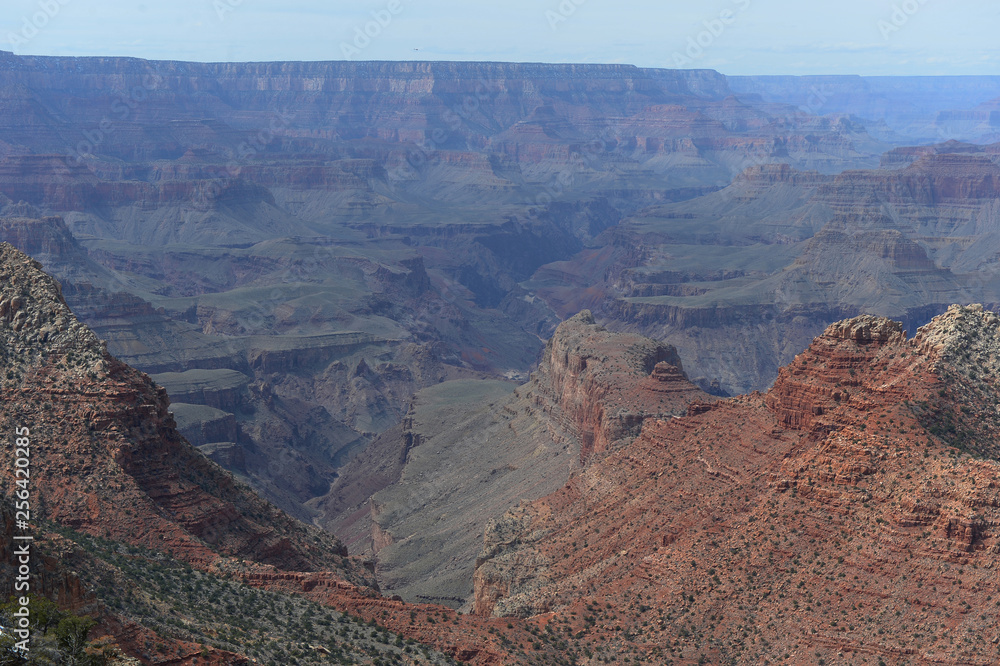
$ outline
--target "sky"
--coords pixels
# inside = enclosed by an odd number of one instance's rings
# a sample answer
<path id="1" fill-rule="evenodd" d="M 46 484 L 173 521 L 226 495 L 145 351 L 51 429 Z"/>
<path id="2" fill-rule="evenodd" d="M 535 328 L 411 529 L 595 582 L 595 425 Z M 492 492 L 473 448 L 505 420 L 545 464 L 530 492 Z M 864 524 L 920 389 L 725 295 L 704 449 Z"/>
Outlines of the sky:
<path id="1" fill-rule="evenodd" d="M 225 0 L 6 0 L 0 23 L 0 48 L 22 55 L 117 56 L 196 61 L 353 60 L 453 60 L 576 63 L 623 63 L 646 67 L 715 69 L 729 75 L 768 74 L 952 75 L 967 74 L 1000 74 L 1000 3 L 991 0 L 663 0 Z"/>

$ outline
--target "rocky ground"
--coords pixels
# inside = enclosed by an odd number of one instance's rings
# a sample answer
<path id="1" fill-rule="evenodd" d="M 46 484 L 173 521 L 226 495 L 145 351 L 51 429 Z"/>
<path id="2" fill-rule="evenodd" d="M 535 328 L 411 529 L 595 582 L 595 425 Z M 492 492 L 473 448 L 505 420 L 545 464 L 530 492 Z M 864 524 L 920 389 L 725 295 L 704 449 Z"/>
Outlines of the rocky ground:
<path id="1" fill-rule="evenodd" d="M 558 634 L 575 636 L 603 659 L 646 658 L 665 663 L 749 663 L 995 663 L 1000 653 L 994 621 L 1000 469 L 992 451 L 1000 376 L 992 370 L 1000 333 L 997 316 L 978 307 L 954 306 L 907 340 L 899 323 L 867 315 L 831 326 L 784 369 L 772 390 L 692 408 L 686 418 L 647 422 L 640 437 L 619 452 L 590 466 L 553 495 L 515 509 L 490 525 L 476 576 L 476 613 L 487 615 L 532 617 Z"/>

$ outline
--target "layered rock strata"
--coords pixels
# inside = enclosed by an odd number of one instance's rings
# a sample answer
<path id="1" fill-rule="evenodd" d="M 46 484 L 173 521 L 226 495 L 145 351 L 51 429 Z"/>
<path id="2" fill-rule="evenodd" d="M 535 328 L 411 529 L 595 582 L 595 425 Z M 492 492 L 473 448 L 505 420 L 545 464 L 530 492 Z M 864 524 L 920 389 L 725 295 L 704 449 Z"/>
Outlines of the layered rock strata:
<path id="1" fill-rule="evenodd" d="M 990 663 L 997 659 L 996 628 L 990 620 L 996 592 L 991 582 L 1000 545 L 1000 472 L 995 445 L 1000 378 L 994 366 L 1000 343 L 1000 318 L 978 306 L 955 306 L 907 339 L 899 323 L 867 315 L 832 325 L 785 368 L 768 394 L 752 394 L 693 409 L 684 419 L 648 420 L 636 441 L 575 475 L 559 492 L 520 506 L 488 526 L 476 577 L 476 613 L 487 615 L 534 617 L 548 626 L 561 627 L 610 656 L 634 649 L 655 660 L 757 661 L 780 658 L 823 659 L 829 662 Z"/>

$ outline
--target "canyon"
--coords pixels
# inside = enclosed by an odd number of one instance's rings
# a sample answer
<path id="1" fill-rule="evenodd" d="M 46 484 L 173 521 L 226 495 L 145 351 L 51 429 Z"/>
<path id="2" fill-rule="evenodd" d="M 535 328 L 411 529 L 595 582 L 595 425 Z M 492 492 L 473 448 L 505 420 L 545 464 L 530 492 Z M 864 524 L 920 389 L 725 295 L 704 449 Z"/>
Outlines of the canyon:
<path id="1" fill-rule="evenodd" d="M 914 129 L 954 110 L 974 110 L 999 95 L 994 78 L 922 79 L 727 77 L 711 70 L 655 70 L 629 66 L 486 63 L 192 63 L 113 58 L 52 58 L 2 53 L 0 70 L 4 95 L 0 135 L 0 237 L 32 255 L 62 282 L 67 301 L 118 357 L 168 384 L 184 434 L 283 509 L 310 522 L 347 460 L 406 417 L 412 394 L 446 380 L 526 379 L 558 322 L 588 307 L 603 324 L 675 344 L 694 383 L 716 395 L 766 388 L 791 356 L 833 320 L 870 310 L 919 326 L 952 302 L 995 302 L 994 288 L 980 266 L 951 265 L 951 256 L 989 231 L 990 197 L 969 193 L 981 222 L 946 249 L 935 238 L 951 232 L 898 225 L 895 209 L 908 208 L 907 215 L 967 215 L 961 196 L 936 198 L 938 172 L 968 169 L 970 177 L 985 177 L 993 151 Z M 909 275 L 879 248 L 909 239 L 935 263 L 916 290 L 898 279 L 890 296 L 873 295 L 885 275 Z M 829 285 L 839 279 L 823 261 L 835 253 L 857 256 L 863 270 L 847 291 Z M 909 201 L 905 182 L 890 195 L 877 182 L 901 168 L 928 180 L 918 202 Z M 859 245 L 845 240 L 885 205 L 893 208 Z M 980 163 L 944 164 L 944 154 L 978 155 Z M 939 145 L 931 156 L 906 147 L 928 140 Z M 982 142 L 986 135 L 970 129 L 947 137 Z M 184 392 L 191 381 L 203 385 L 196 397 Z M 874 189 L 860 200 L 856 187 Z"/>
<path id="2" fill-rule="evenodd" d="M 728 77 L 710 70 L 659 70 L 620 65 L 408 62 L 202 63 L 0 54 L 0 234 L 3 421 L 11 427 L 27 419 L 54 448 L 41 465 L 47 557 L 39 588 L 67 608 L 101 617 L 100 629 L 146 663 L 241 663 L 340 649 L 347 659 L 477 663 L 604 663 L 639 658 L 660 663 L 810 662 L 993 663 L 997 656 L 988 624 L 995 499 L 995 316 L 1000 297 L 1000 145 L 995 120 L 1000 77 Z M 226 607 L 290 604 L 296 618 L 322 617 L 332 633 L 280 643 L 280 624 L 252 633 Z M 221 604 L 206 615 L 191 610 L 181 578 L 193 575 Z M 144 590 L 152 584 L 184 611 L 172 620 Z M 360 637 L 350 645 L 335 636 L 343 624 Z"/>
<path id="3" fill-rule="evenodd" d="M 993 663 L 998 654 L 992 619 L 1000 475 L 995 441 L 1000 428 L 1000 316 L 979 306 L 952 306 L 909 338 L 901 323 L 868 314 L 832 324 L 782 371 L 770 391 L 723 399 L 704 393 L 685 378 L 676 350 L 659 341 L 607 330 L 586 311 L 560 324 L 531 380 L 516 388 L 498 381 L 486 392 L 469 380 L 446 381 L 416 399 L 393 454 L 371 516 L 372 547 L 389 552 L 382 576 L 423 601 L 408 603 L 379 589 L 370 562 L 351 556 L 338 540 L 275 509 L 179 436 L 163 389 L 110 355 L 101 341 L 70 312 L 55 281 L 10 244 L 0 244 L 3 428 L 30 422 L 31 437 L 45 447 L 31 460 L 43 568 L 33 580 L 69 608 L 96 615 L 108 640 L 149 664 L 247 663 L 247 653 L 281 655 L 281 645 L 216 614 L 209 626 L 232 625 L 212 637 L 185 599 L 178 573 L 249 609 L 270 598 L 336 626 L 361 621 L 353 640 L 288 635 L 286 645 L 318 640 L 367 664 L 376 654 L 408 663 L 404 647 L 418 645 L 430 663 L 557 663 L 567 655 L 582 664 L 636 659 L 666 663 L 828 659 L 840 663 Z M 141 602 L 152 586 L 173 603 L 172 617 L 187 618 L 180 632 Z M 457 486 L 429 461 L 440 454 L 453 458 L 457 475 L 493 470 Z M 474 571 L 470 613 L 455 613 L 449 592 L 464 604 L 461 584 L 467 570 Z M 480 543 L 466 528 L 469 518 L 488 518 Z"/>
<path id="4" fill-rule="evenodd" d="M 27 427 L 31 441 L 31 525 L 35 542 L 31 589 L 98 620 L 97 630 L 112 644 L 147 664 L 250 664 L 253 657 L 280 662 L 287 650 L 307 663 L 326 663 L 323 656 L 335 653 L 355 664 L 382 658 L 413 664 L 417 654 L 432 663 L 498 663 L 506 652 L 503 643 L 526 633 L 520 625 L 501 641 L 493 636 L 500 622 L 482 623 L 429 604 L 411 605 L 381 595 L 369 563 L 349 556 L 344 545 L 328 532 L 289 517 L 202 454 L 178 434 L 164 389 L 108 353 L 104 344 L 70 312 L 56 282 L 40 270 L 40 265 L 5 242 L 0 245 L 0 333 L 3 337 L 0 383 L 0 424 L 6 432 Z M 1 553 L 10 556 L 15 525 L 11 498 L 5 490 L 2 496 L 4 537 Z M 236 605 L 267 614 L 252 621 L 235 613 Z M 7 598 L 13 593 L 14 575 L 3 576 L 0 592 Z M 6 487 L 14 487 L 14 469 L 0 471 Z M 271 615 L 280 606 L 289 617 L 285 627 Z M 296 627 L 307 618 L 315 618 L 323 629 Z M 449 616 L 449 626 L 436 627 L 434 617 Z M 9 556 L 0 566 L 10 574 L 13 559 Z M 351 632 L 335 630 L 344 624 L 355 625 Z"/>

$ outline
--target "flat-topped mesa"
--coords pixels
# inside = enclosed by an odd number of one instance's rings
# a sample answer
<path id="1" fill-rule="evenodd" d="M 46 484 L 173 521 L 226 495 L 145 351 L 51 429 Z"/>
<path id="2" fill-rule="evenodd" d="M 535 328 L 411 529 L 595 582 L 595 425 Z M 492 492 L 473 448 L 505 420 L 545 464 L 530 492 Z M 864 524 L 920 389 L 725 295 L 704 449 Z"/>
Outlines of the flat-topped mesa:
<path id="1" fill-rule="evenodd" d="M 666 362 L 658 362 L 651 373 L 651 377 L 659 382 L 668 383 L 682 380 L 686 381 L 687 379 L 680 367 Z"/>
<path id="2" fill-rule="evenodd" d="M 38 217 L 11 216 L 13 217 L 0 217 L 0 236 L 23 252 L 47 262 L 49 257 L 60 256 L 84 261 L 86 253 L 71 234 L 63 219 L 56 216 Z"/>
<path id="3" fill-rule="evenodd" d="M 607 450 L 618 442 L 638 435 L 645 418 L 685 414 L 691 401 L 713 399 L 687 380 L 675 347 L 634 334 L 612 332 L 597 324 L 590 310 L 584 310 L 560 325 L 548 344 L 539 371 L 534 377 L 536 403 L 546 412 L 559 412 L 578 435 L 582 458 Z"/>
<path id="4" fill-rule="evenodd" d="M 950 140 L 945 143 L 927 146 L 905 146 L 896 148 L 883 154 L 880 160 L 880 168 L 896 169 L 909 166 L 918 160 L 926 156 L 939 154 L 978 153 L 984 153 L 984 146 L 975 144 L 966 143 L 954 140 Z"/>
<path id="5" fill-rule="evenodd" d="M 967 206 L 977 200 L 988 201 L 995 199 L 1000 188 L 1000 167 L 989 155 L 963 152 L 957 153 L 924 154 L 905 167 L 893 171 L 877 170 L 868 171 L 848 170 L 838 175 L 833 182 L 821 186 L 819 198 L 835 205 L 848 205 L 873 197 L 887 204 L 936 205 L 952 202 Z"/>

